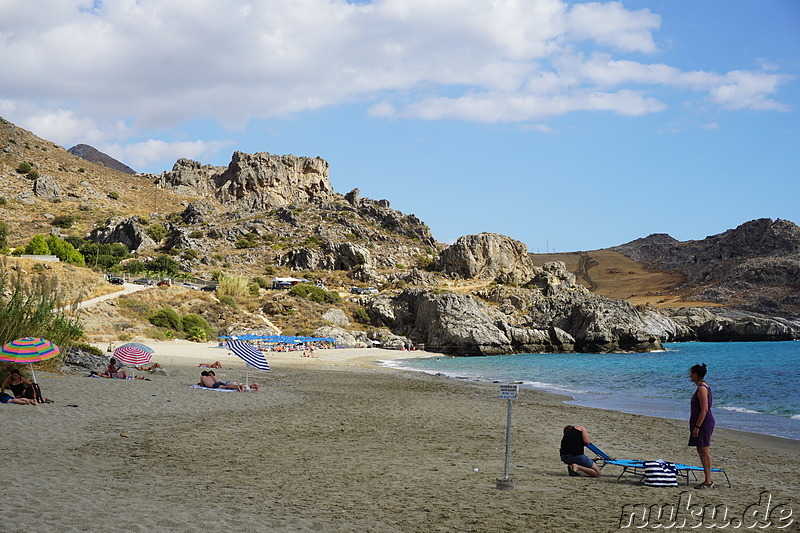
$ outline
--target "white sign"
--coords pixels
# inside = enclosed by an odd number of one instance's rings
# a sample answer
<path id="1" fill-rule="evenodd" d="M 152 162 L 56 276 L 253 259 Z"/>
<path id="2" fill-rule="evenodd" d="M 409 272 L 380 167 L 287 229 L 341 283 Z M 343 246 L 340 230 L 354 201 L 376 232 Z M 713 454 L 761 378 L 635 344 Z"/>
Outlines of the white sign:
<path id="1" fill-rule="evenodd" d="M 500 399 L 507 399 L 512 400 L 517 399 L 518 389 L 518 385 L 514 384 L 508 384 L 506 385 L 500 385 Z"/>

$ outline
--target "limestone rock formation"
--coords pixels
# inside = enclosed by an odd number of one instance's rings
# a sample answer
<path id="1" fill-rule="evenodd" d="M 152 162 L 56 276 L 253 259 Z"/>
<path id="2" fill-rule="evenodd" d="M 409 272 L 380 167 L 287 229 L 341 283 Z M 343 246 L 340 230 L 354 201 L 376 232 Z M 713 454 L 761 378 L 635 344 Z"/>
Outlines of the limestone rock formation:
<path id="1" fill-rule="evenodd" d="M 367 311 L 373 324 L 388 328 L 417 342 L 424 343 L 427 350 L 472 355 L 484 355 L 516 353 L 577 351 L 594 352 L 623 351 L 644 351 L 660 349 L 661 345 L 657 336 L 646 330 L 644 322 L 634 308 L 624 302 L 620 303 L 580 292 L 576 298 L 562 297 L 560 306 L 554 306 L 549 299 L 541 299 L 534 313 L 521 317 L 512 317 L 470 295 L 414 288 L 404 290 L 398 296 L 382 295 L 367 301 Z M 518 301 L 525 306 L 528 299 L 523 294 Z M 530 289 L 516 289 L 523 292 Z"/>
<path id="2" fill-rule="evenodd" d="M 295 203 L 315 203 L 331 199 L 333 192 L 328 175 L 328 163 L 320 158 L 298 157 L 291 155 L 278 156 L 265 153 L 248 154 L 237 150 L 233 155 L 230 165 L 216 180 L 218 186 L 215 195 L 221 203 L 248 210 L 267 210 Z"/>
<path id="3" fill-rule="evenodd" d="M 35 196 L 46 200 L 52 202 L 60 200 L 61 196 L 61 190 L 59 184 L 52 176 L 47 175 L 43 175 L 36 179 L 33 188 L 33 192 Z"/>
<path id="4" fill-rule="evenodd" d="M 340 309 L 334 308 L 329 310 L 322 315 L 322 319 L 335 325 L 341 327 L 345 327 L 349 325 L 350 321 L 345 313 Z"/>
<path id="5" fill-rule="evenodd" d="M 98 243 L 121 243 L 125 245 L 132 251 L 137 251 L 144 248 L 154 247 L 156 243 L 146 232 L 139 221 L 137 217 L 124 218 L 118 217 L 111 217 L 107 222 L 105 227 L 97 228 L 91 232 L 90 237 L 91 240 Z"/>
<path id="6" fill-rule="evenodd" d="M 225 167 L 217 167 L 210 165 L 203 165 L 199 162 L 184 158 L 176 160 L 171 171 L 166 171 L 156 178 L 155 183 L 160 188 L 172 190 L 180 194 L 191 195 L 203 195 L 212 193 L 215 189 L 215 178 L 225 171 Z"/>
<path id="7" fill-rule="evenodd" d="M 436 270 L 448 275 L 455 275 L 465 279 L 475 278 L 497 280 L 502 283 L 526 283 L 541 270 L 531 263 L 527 253 L 527 247 L 522 243 L 506 236 L 490 233 L 482 233 L 477 235 L 469 235 L 461 237 L 452 245 L 444 249 L 435 263 Z"/>

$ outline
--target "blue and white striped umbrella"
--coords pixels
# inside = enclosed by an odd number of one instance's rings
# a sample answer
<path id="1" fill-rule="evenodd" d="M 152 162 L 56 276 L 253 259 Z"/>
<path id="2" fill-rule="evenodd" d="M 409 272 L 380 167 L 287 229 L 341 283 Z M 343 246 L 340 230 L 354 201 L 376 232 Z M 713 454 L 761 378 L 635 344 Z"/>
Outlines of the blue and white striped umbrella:
<path id="1" fill-rule="evenodd" d="M 263 353 L 258 349 L 245 341 L 237 340 L 229 340 L 227 343 L 228 348 L 236 355 L 246 362 L 248 366 L 252 366 L 257 369 L 269 372 L 270 368 L 268 363 Z"/>

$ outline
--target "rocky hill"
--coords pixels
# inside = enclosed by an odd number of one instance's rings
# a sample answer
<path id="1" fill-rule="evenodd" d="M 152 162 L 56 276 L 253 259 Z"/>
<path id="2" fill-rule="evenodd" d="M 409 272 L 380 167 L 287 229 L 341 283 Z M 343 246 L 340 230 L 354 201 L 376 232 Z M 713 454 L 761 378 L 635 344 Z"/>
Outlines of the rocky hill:
<path id="1" fill-rule="evenodd" d="M 79 144 L 67 150 L 68 152 L 90 162 L 99 164 L 111 169 L 132 175 L 136 173 L 133 169 L 110 156 L 98 150 L 91 146 L 84 144 Z"/>
<path id="2" fill-rule="evenodd" d="M 166 255 L 177 260 L 184 275 L 207 279 L 219 273 L 252 279 L 250 296 L 218 306 L 211 296 L 185 298 L 183 312 L 201 314 L 219 332 L 287 332 L 334 337 L 346 347 L 377 341 L 388 347 L 412 343 L 445 353 L 476 354 L 571 351 L 646 351 L 660 348 L 662 342 L 681 340 L 770 340 L 800 338 L 800 320 L 698 310 L 676 312 L 635 306 L 624 300 L 604 297 L 583 286 L 561 261 L 535 265 L 524 244 L 505 236 L 487 233 L 464 236 L 448 247 L 438 243 L 421 219 L 392 209 L 388 200 L 362 199 L 357 188 L 343 195 L 335 191 L 328 177 L 329 162 L 313 157 L 235 152 L 228 166 L 217 167 L 186 159 L 178 160 L 171 170 L 158 175 L 130 175 L 88 162 L 5 121 L 0 121 L 0 219 L 9 225 L 9 245 L 19 246 L 38 233 L 53 233 L 101 243 L 123 243 L 140 260 Z M 131 314 L 132 309 L 155 310 L 157 305 L 178 305 L 178 287 L 159 291 L 162 296 L 130 296 L 123 306 L 105 305 L 98 323 L 105 339 L 153 334 L 145 313 Z M 275 275 L 300 276 L 325 286 L 332 297 L 311 303 L 301 294 L 258 288 L 256 278 Z M 677 246 L 667 238 L 652 238 L 643 246 L 628 245 L 628 253 L 654 246 Z M 379 294 L 356 295 L 349 292 L 350 285 L 377 287 Z M 51 223 L 66 217 L 73 222 L 67 227 Z"/>
<path id="3" fill-rule="evenodd" d="M 795 316 L 800 315 L 800 227 L 790 221 L 778 219 L 774 220 L 764 218 L 747 222 L 734 229 L 701 240 L 680 242 L 665 234 L 656 234 L 613 248 L 635 260 L 662 271 L 679 271 L 686 277 L 682 290 L 692 298 L 759 312 Z"/>

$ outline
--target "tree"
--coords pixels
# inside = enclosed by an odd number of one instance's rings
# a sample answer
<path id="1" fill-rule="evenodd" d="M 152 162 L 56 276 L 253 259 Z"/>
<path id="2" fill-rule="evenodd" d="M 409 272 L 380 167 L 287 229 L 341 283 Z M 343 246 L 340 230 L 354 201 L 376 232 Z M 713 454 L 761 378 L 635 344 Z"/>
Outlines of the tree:
<path id="1" fill-rule="evenodd" d="M 57 256 L 62 261 L 80 266 L 85 266 L 84 256 L 73 247 L 73 245 L 66 241 L 55 235 L 50 235 L 46 240 L 50 253 Z"/>
<path id="2" fill-rule="evenodd" d="M 178 274 L 180 267 L 179 263 L 173 259 L 165 255 L 162 255 L 157 258 L 147 262 L 148 269 L 156 272 L 160 272 L 170 276 Z"/>
<path id="3" fill-rule="evenodd" d="M 0 220 L 0 252 L 6 251 L 8 247 L 7 236 L 8 238 L 9 230 L 8 225 L 4 222 Z"/>
<path id="4" fill-rule="evenodd" d="M 30 255 L 49 255 L 50 251 L 46 239 L 43 235 L 38 234 L 33 236 L 29 242 L 25 247 L 24 253 Z"/>

